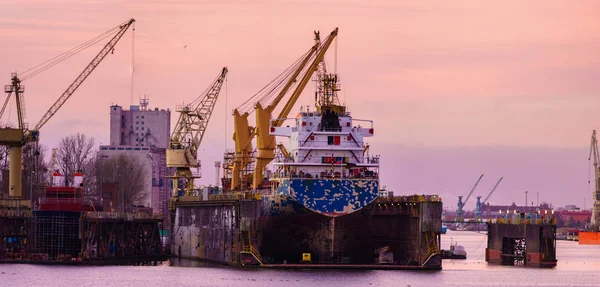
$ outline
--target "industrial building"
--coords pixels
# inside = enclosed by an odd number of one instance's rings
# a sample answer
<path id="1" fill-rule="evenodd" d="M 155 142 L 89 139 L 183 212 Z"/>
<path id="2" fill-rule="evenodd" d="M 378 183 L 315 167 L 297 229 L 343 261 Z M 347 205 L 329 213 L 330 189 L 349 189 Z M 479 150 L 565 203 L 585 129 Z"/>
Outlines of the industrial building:
<path id="1" fill-rule="evenodd" d="M 144 173 L 148 174 L 144 190 L 148 190 L 149 194 L 139 204 L 148 207 L 152 207 L 154 214 L 167 214 L 167 208 L 170 195 L 170 190 L 167 178 L 169 174 L 166 163 L 166 150 L 168 146 L 170 134 L 170 109 L 148 109 L 149 99 L 142 98 L 139 105 L 131 105 L 129 110 L 125 110 L 119 105 L 110 105 L 110 145 L 100 145 L 98 155 L 101 159 L 112 158 L 122 155 L 131 156 L 144 166 Z M 109 189 L 119 188 L 119 183 L 113 184 L 109 183 L 102 186 L 103 202 L 105 209 L 118 205 L 119 201 Z"/>

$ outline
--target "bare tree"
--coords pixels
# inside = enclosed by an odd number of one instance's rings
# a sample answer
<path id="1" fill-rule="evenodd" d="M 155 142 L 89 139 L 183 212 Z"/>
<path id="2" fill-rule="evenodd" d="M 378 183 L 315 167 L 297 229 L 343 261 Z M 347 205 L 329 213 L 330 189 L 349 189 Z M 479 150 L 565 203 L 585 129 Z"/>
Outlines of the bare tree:
<path id="1" fill-rule="evenodd" d="M 29 191 L 34 202 L 37 202 L 37 199 L 42 196 L 44 188 L 48 185 L 49 181 L 48 173 L 49 169 L 48 163 L 45 159 L 45 156 L 47 149 L 44 145 L 35 142 L 33 143 L 27 143 L 23 148 L 23 176 L 24 186 L 23 194 L 27 198 L 29 198 Z"/>
<path id="2" fill-rule="evenodd" d="M 68 186 L 73 182 L 74 173 L 78 171 L 83 172 L 86 166 L 95 158 L 93 149 L 94 145 L 94 139 L 86 136 L 85 134 L 77 133 L 67 137 L 63 137 L 60 142 L 57 151 L 57 156 L 56 161 L 59 167 L 65 176 L 65 185 Z"/>
<path id="3" fill-rule="evenodd" d="M 144 200 L 151 196 L 151 189 L 147 185 L 149 178 L 147 173 L 144 169 L 144 164 L 138 158 L 128 155 L 122 154 L 108 158 L 101 158 L 96 161 L 96 177 L 101 180 L 95 183 L 116 183 L 118 187 L 118 201 L 122 202 L 124 198 L 125 206 L 137 205 L 141 205 Z"/>

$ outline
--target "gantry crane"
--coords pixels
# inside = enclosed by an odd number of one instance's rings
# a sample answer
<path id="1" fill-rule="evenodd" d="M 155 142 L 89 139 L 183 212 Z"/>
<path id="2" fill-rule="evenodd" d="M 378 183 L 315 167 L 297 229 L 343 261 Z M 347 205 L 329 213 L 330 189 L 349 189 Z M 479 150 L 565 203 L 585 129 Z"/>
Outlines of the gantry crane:
<path id="1" fill-rule="evenodd" d="M 194 179 L 200 177 L 199 174 L 192 173 L 191 168 L 200 168 L 200 163 L 197 158 L 197 152 L 207 127 L 228 71 L 224 66 L 218 76 L 205 92 L 195 100 L 189 104 L 176 107 L 176 110 L 179 114 L 179 118 L 170 138 L 168 149 L 166 151 L 166 156 L 167 166 L 176 168 L 175 174 L 170 176 L 173 180 L 173 197 L 179 196 L 178 187 L 178 183 L 179 179 L 186 179 L 187 183 L 186 194 L 194 190 Z"/>
<path id="2" fill-rule="evenodd" d="M 5 85 L 5 91 L 8 95 L 0 113 L 1 117 L 13 93 L 16 101 L 18 124 L 18 128 L 0 128 L 0 145 L 10 146 L 9 193 L 10 198 L 21 199 L 21 179 L 22 147 L 26 144 L 32 142 L 37 142 L 39 138 L 39 130 L 49 121 L 85 80 L 114 48 L 128 28 L 136 21 L 133 18 L 122 24 L 63 54 L 35 67 L 33 71 L 25 75 L 23 79 L 28 78 L 56 64 L 82 50 L 101 40 L 109 37 L 114 34 L 101 50 L 48 110 L 33 129 L 28 129 L 27 125 L 24 121 L 24 100 L 23 98 L 24 88 L 21 84 L 22 80 L 18 77 L 17 73 L 13 73 L 11 77 L 11 85 Z"/>
<path id="3" fill-rule="evenodd" d="M 593 160 L 595 186 L 594 190 L 592 194 L 594 202 L 592 215 L 591 220 L 591 229 L 594 231 L 600 231 L 600 171 L 599 162 L 600 164 L 600 159 L 598 151 L 598 145 L 596 135 L 596 130 L 593 130 L 591 141 L 590 152 L 588 160 Z"/>
<path id="4" fill-rule="evenodd" d="M 476 205 L 475 212 L 474 210 L 475 216 L 478 220 L 481 216 L 482 210 L 481 212 L 481 207 L 486 204 L 491 195 L 492 195 L 500 183 L 503 179 L 503 177 L 501 177 L 497 183 L 496 183 L 483 201 L 481 201 L 481 196 L 477 196 L 476 199 L 477 200 Z"/>
<path id="5" fill-rule="evenodd" d="M 274 151 L 276 147 L 275 137 L 270 133 L 272 113 L 290 89 L 295 85 L 295 88 L 272 125 L 276 127 L 283 124 L 283 119 L 288 116 L 313 74 L 317 70 L 325 55 L 338 33 L 337 27 L 325 40 L 322 44 L 318 32 L 315 32 L 315 43 L 310 50 L 291 66 L 288 70 L 283 73 L 269 85 L 260 91 L 266 91 L 265 95 L 255 95 L 242 106 L 260 96 L 260 100 L 255 103 L 254 108 L 256 115 L 256 127 L 250 127 L 248 121 L 249 111 L 242 113 L 239 108 L 234 111 L 234 125 L 235 157 L 232 175 L 232 189 L 236 189 L 244 185 L 246 179 L 242 174 L 243 169 L 253 162 L 255 164 L 253 172 L 252 189 L 256 191 L 263 179 L 264 170 L 274 157 Z M 251 158 L 252 147 L 251 143 L 255 135 L 258 153 L 255 158 Z M 270 100 L 277 90 L 279 90 L 274 98 Z M 242 184 L 239 179 L 244 180 Z M 269 103 L 264 105 L 269 99 Z"/>
<path id="6" fill-rule="evenodd" d="M 463 208 L 466 204 L 470 198 L 479 183 L 483 176 L 483 174 L 482 174 L 473 186 L 466 198 L 464 202 L 462 200 L 463 196 L 458 196 L 458 201 L 456 215 L 456 222 L 460 222 L 464 221 L 464 213 Z"/>

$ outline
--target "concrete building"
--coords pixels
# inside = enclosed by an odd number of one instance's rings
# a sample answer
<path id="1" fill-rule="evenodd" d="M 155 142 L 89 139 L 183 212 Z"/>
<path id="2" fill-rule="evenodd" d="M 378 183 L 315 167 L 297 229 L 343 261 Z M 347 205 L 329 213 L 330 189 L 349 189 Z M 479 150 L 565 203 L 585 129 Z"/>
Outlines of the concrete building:
<path id="1" fill-rule="evenodd" d="M 140 105 L 131 105 L 129 110 L 124 110 L 121 106 L 113 105 L 110 108 L 110 145 L 115 146 L 121 145 L 157 147 L 167 149 L 170 136 L 170 109 L 148 109 L 148 98 L 140 99 Z"/>
<path id="2" fill-rule="evenodd" d="M 146 207 L 151 207 L 155 213 L 159 213 L 166 214 L 170 192 L 167 181 L 166 154 L 163 148 L 135 146 L 122 146 L 102 145 L 97 155 L 101 158 L 107 157 L 108 158 L 116 157 L 120 155 L 125 155 L 135 158 L 143 167 L 144 173 L 148 175 L 146 179 L 144 190 L 148 190 L 148 194 L 140 204 Z M 103 183 L 102 191 L 103 197 L 103 202 L 111 202 L 112 206 L 117 206 L 120 200 L 115 201 L 111 196 L 110 185 Z M 120 183 L 112 183 L 119 185 Z"/>
<path id="3" fill-rule="evenodd" d="M 171 192 L 167 177 L 170 173 L 166 165 L 166 150 L 168 146 L 170 135 L 170 109 L 148 109 L 148 98 L 140 99 L 140 105 L 132 105 L 129 110 L 125 110 L 121 106 L 115 105 L 110 106 L 110 145 L 101 145 L 98 156 L 112 158 L 123 154 L 136 158 L 144 167 L 145 172 L 149 175 L 146 188 L 149 193 L 142 204 L 153 208 L 154 213 L 167 214 L 168 202 Z"/>

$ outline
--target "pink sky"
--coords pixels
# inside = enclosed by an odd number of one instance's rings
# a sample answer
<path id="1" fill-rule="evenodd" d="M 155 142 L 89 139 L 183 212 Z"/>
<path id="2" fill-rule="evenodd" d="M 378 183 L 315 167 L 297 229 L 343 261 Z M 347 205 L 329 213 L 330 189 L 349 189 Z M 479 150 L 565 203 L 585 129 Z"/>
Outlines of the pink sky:
<path id="1" fill-rule="evenodd" d="M 11 71 L 25 70 L 77 45 L 132 17 L 136 18 L 135 45 L 135 99 L 148 93 L 151 107 L 170 108 L 193 99 L 203 91 L 224 65 L 230 67 L 229 79 L 199 152 L 205 166 L 203 183 L 214 182 L 214 164 L 226 146 L 232 148 L 230 111 L 261 88 L 311 46 L 313 30 L 321 30 L 324 35 L 339 26 L 338 65 L 343 90 L 340 95 L 356 118 L 374 119 L 377 136 L 370 141 L 371 147 L 383 157 L 382 182 L 398 192 L 434 192 L 446 195 L 448 205 L 454 205 L 456 195 L 464 193 L 481 172 L 491 169 L 485 191 L 502 175 L 506 178 L 498 192 L 498 203 L 509 203 L 527 189 L 537 189 L 556 204 L 573 203 L 582 205 L 587 193 L 587 151 L 591 130 L 597 127 L 600 68 L 600 3 L 596 1 L 502 1 L 484 4 L 480 1 L 300 1 L 65 1 L 5 0 L 0 3 L 0 75 L 8 85 Z M 132 34 L 130 30 L 110 55 L 41 131 L 42 143 L 53 148 L 61 137 L 82 131 L 104 143 L 108 141 L 108 107 L 112 104 L 129 105 Z M 99 50 L 97 46 L 37 77 L 25 82 L 27 121 L 33 126 Z M 312 105 L 309 87 L 301 103 Z M 435 180 L 451 169 L 452 179 Z M 554 176 L 546 176 L 546 165 L 552 165 Z M 525 150 L 543 154 L 541 162 Z M 15 121 L 14 106 L 10 118 Z M 327 63 L 333 64 L 331 52 Z"/>

